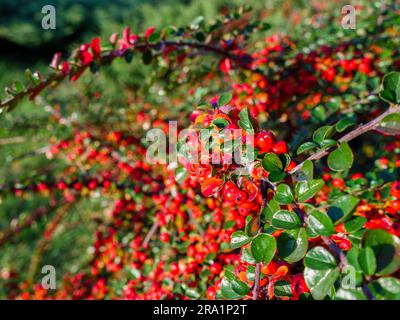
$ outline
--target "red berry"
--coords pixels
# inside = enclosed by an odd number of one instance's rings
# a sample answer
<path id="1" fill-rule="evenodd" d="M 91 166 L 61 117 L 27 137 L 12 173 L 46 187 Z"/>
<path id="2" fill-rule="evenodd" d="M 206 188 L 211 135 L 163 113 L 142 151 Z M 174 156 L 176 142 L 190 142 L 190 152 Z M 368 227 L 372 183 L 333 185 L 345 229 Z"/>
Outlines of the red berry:
<path id="1" fill-rule="evenodd" d="M 207 299 L 212 300 L 214 300 L 216 295 L 216 289 L 213 287 L 209 287 L 208 289 L 207 287 L 206 294 Z"/>
<path id="2" fill-rule="evenodd" d="M 283 141 L 279 141 L 272 147 L 272 151 L 277 154 L 283 154 L 288 152 L 287 144 Z"/>
<path id="3" fill-rule="evenodd" d="M 400 199 L 400 181 L 395 181 L 397 182 L 394 182 L 391 188 L 390 194 L 392 195 L 390 196 L 396 197 L 394 198 Z"/>
<path id="4" fill-rule="evenodd" d="M 344 180 L 343 180 L 339 178 L 334 178 L 332 181 L 332 183 L 333 187 L 337 188 L 341 188 L 345 185 Z"/>
<path id="5" fill-rule="evenodd" d="M 214 262 L 210 267 L 210 272 L 215 275 L 217 275 L 221 272 L 222 268 L 222 265 L 220 263 L 216 262 Z"/>
<path id="6" fill-rule="evenodd" d="M 270 151 L 273 146 L 275 142 L 275 140 L 273 134 L 270 132 L 263 131 L 263 132 L 258 133 L 256 137 L 255 138 L 255 143 L 256 147 L 258 147 L 261 153 L 265 153 Z"/>
<path id="7" fill-rule="evenodd" d="M 170 238 L 169 234 L 165 232 L 164 232 L 160 234 L 160 241 L 165 243 L 169 242 Z"/>

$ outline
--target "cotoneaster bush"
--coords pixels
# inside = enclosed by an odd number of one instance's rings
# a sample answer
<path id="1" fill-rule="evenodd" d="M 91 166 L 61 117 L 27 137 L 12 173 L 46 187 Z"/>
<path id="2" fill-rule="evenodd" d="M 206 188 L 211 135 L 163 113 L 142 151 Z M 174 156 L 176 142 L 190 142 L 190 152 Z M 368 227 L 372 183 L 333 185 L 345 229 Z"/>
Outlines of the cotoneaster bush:
<path id="1" fill-rule="evenodd" d="M 1 198 L 14 197 L 27 201 L 36 194 L 48 198 L 49 205 L 16 222 L 13 227 L 0 233 L 0 246 L 44 216 L 49 217 L 34 257 L 44 254 L 46 247 L 63 227 L 69 209 L 84 198 L 100 199 L 108 204 L 97 228 L 87 264 L 78 271 L 64 275 L 56 290 L 44 290 L 36 276 L 41 263 L 32 266 L 28 277 L 15 270 L 2 271 L 8 298 L 19 299 L 223 299 L 400 299 L 400 293 L 400 155 L 400 95 L 398 7 L 395 5 L 370 11 L 359 32 L 336 30 L 338 36 L 323 43 L 317 40 L 320 29 L 303 29 L 306 36 L 300 39 L 276 33 L 252 42 L 250 36 L 259 36 L 270 26 L 257 20 L 257 14 L 242 9 L 208 24 L 200 19 L 187 28 L 148 29 L 144 34 L 136 34 L 129 28 L 105 41 L 96 38 L 80 47 L 66 60 L 58 52 L 50 63 L 51 73 L 45 76 L 37 72 L 28 72 L 29 84 L 16 83 L 7 89 L 8 96 L 0 105 L 1 112 L 10 112 L 26 96 L 32 99 L 66 79 L 77 81 L 86 71 L 97 73 L 117 59 L 124 58 L 129 64 L 134 58 L 153 66 L 155 81 L 168 79 L 170 88 L 177 91 L 159 105 L 131 97 L 129 103 L 136 108 L 128 108 L 117 130 L 101 124 L 88 125 L 54 112 L 55 120 L 71 128 L 68 136 L 51 142 L 45 152 L 46 158 L 63 160 L 62 168 L 8 182 L 1 189 Z M 173 106 L 190 103 L 191 110 L 182 107 L 177 129 L 207 130 L 207 139 L 198 136 L 177 140 L 178 162 L 148 161 L 146 154 L 150 147 L 144 136 L 149 129 L 157 128 L 168 135 Z M 202 162 L 191 161 L 192 150 L 199 152 Z M 212 154 L 222 156 L 218 164 L 213 161 Z M 242 156 L 238 161 L 233 155 L 242 150 Z"/>

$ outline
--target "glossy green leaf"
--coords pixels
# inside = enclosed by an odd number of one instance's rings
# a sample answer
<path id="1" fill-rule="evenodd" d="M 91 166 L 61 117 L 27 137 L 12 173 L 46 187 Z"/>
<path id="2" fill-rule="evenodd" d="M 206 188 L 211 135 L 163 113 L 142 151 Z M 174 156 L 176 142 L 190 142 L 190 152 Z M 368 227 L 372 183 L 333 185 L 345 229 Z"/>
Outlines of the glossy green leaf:
<path id="1" fill-rule="evenodd" d="M 386 275 L 391 274 L 399 270 L 400 266 L 400 239 L 384 230 L 380 229 L 375 229 L 369 230 L 364 234 L 363 240 L 364 247 L 371 247 L 375 255 L 377 264 L 376 271 L 376 275 Z"/>
<path id="2" fill-rule="evenodd" d="M 304 181 L 300 181 L 296 184 L 295 188 L 295 192 L 298 200 L 300 202 L 304 202 L 311 198 L 323 187 L 325 183 L 322 179 L 312 179 L 314 180 Z"/>
<path id="3" fill-rule="evenodd" d="M 373 282 L 373 286 L 376 291 L 381 295 L 387 299 L 394 300 L 398 300 L 400 296 L 400 280 L 396 278 L 392 277 L 381 277 Z"/>
<path id="4" fill-rule="evenodd" d="M 336 292 L 335 299 L 336 300 L 367 300 L 367 298 L 363 292 L 361 288 L 347 289 L 341 288 Z"/>
<path id="5" fill-rule="evenodd" d="M 324 140 L 320 143 L 320 147 L 323 149 L 328 149 L 337 145 L 337 141 L 332 139 L 326 139 Z"/>
<path id="6" fill-rule="evenodd" d="M 276 248 L 276 242 L 275 238 L 271 235 L 267 234 L 260 234 L 255 237 L 251 243 L 251 251 L 254 258 L 257 262 L 263 262 L 267 264 L 271 261 L 275 254 Z"/>
<path id="7" fill-rule="evenodd" d="M 244 232 L 239 230 L 232 233 L 231 238 L 230 244 L 231 248 L 235 249 L 245 245 L 251 241 L 251 237 L 248 237 Z"/>
<path id="8" fill-rule="evenodd" d="M 279 210 L 273 215 L 272 222 L 271 222 L 273 227 L 280 229 L 298 229 L 301 225 L 301 221 L 300 219 L 296 213 L 292 211 L 283 210 Z"/>
<path id="9" fill-rule="evenodd" d="M 400 135 L 400 114 L 398 113 L 394 113 L 385 117 L 380 123 L 377 129 L 379 131 L 389 135 Z"/>
<path id="10" fill-rule="evenodd" d="M 342 119 L 336 123 L 336 131 L 338 132 L 342 132 L 346 130 L 348 128 L 356 124 L 351 120 L 347 118 L 343 118 L 345 119 Z"/>
<path id="11" fill-rule="evenodd" d="M 249 111 L 246 107 L 245 109 L 241 110 L 239 114 L 239 117 L 240 119 L 238 123 L 240 127 L 241 128 L 247 132 L 250 133 L 254 133 L 254 129 L 252 121 L 250 115 Z M 221 100 L 221 97 L 220 98 Z M 230 102 L 230 99 L 229 100 Z"/>
<path id="12" fill-rule="evenodd" d="M 294 173 L 294 180 L 297 181 L 303 181 L 312 180 L 314 176 L 314 166 L 312 161 L 310 160 L 305 160 L 302 165 L 301 168 Z"/>
<path id="13" fill-rule="evenodd" d="M 357 205 L 359 202 L 359 198 L 356 197 L 351 195 L 344 195 L 334 200 L 328 210 L 328 215 L 334 223 L 338 223 L 344 220 L 353 210 Z"/>
<path id="14" fill-rule="evenodd" d="M 177 169 L 176 167 L 174 174 L 176 182 L 179 184 L 184 183 L 182 182 L 186 179 L 188 172 L 184 167 L 178 167 Z"/>
<path id="15" fill-rule="evenodd" d="M 335 282 L 339 275 L 339 268 L 334 268 L 322 270 L 318 270 L 307 267 L 304 270 L 304 278 L 308 288 L 310 289 L 311 294 L 314 299 L 319 300 L 323 300 L 332 288 Z"/>
<path id="16" fill-rule="evenodd" d="M 291 297 L 292 295 L 291 284 L 288 282 L 284 280 L 279 280 L 275 282 L 274 287 L 274 292 L 275 296 L 280 297 Z"/>
<path id="17" fill-rule="evenodd" d="M 319 246 L 312 248 L 306 255 L 304 259 L 304 265 L 309 268 L 317 270 L 323 270 L 335 268 L 337 266 L 337 262 L 333 256 L 328 250 L 323 247 Z"/>
<path id="18" fill-rule="evenodd" d="M 354 156 L 352 151 L 347 142 L 344 142 L 340 144 L 338 148 L 330 153 L 328 157 L 328 165 L 331 170 L 337 171 L 341 171 L 350 169 L 352 165 L 354 160 Z"/>
<path id="19" fill-rule="evenodd" d="M 279 210 L 280 210 L 280 206 L 278 202 L 273 199 L 268 202 L 268 204 L 263 209 L 261 214 L 261 218 L 263 222 L 267 222 L 265 221 L 271 222 L 273 215 L 273 214 Z"/>
<path id="20" fill-rule="evenodd" d="M 361 249 L 358 257 L 359 264 L 362 271 L 367 275 L 372 275 L 375 273 L 376 269 L 376 259 L 374 253 L 374 252 L 370 247 L 366 247 Z"/>
<path id="21" fill-rule="evenodd" d="M 218 104 L 220 107 L 225 105 L 229 103 L 230 102 L 232 98 L 232 94 L 228 93 L 223 93 L 225 94 L 221 94 L 218 100 Z M 248 109 L 244 109 L 241 111 L 247 110 L 247 114 L 248 113 Z M 243 114 L 246 113 L 245 111 Z"/>
<path id="22" fill-rule="evenodd" d="M 331 220 L 328 215 L 322 212 L 317 210 L 313 210 L 308 216 L 308 225 L 312 230 L 315 234 L 317 234 L 321 236 L 328 236 L 335 232 L 334 231 L 334 226 Z"/>
<path id="23" fill-rule="evenodd" d="M 306 230 L 303 228 L 295 230 L 282 232 L 279 236 L 277 240 L 277 244 L 278 252 L 279 256 L 289 263 L 294 263 L 301 260 L 305 255 L 307 251 L 308 247 L 308 239 Z"/>
<path id="24" fill-rule="evenodd" d="M 390 103 L 399 104 L 400 102 L 400 72 L 391 72 L 384 76 L 383 81 L 383 87 L 379 94 L 380 98 Z"/>
<path id="25" fill-rule="evenodd" d="M 347 232 L 351 233 L 355 232 L 359 230 L 364 226 L 367 221 L 367 219 L 366 218 L 361 216 L 357 216 L 345 222 L 344 225 Z"/>
<path id="26" fill-rule="evenodd" d="M 326 139 L 328 139 L 333 135 L 335 131 L 335 127 L 331 126 L 324 126 L 319 128 L 314 132 L 313 137 L 313 141 L 318 144 L 321 144 L 322 141 Z"/>
<path id="27" fill-rule="evenodd" d="M 278 156 L 276 154 L 272 153 L 267 153 L 264 157 L 262 161 L 262 165 L 264 169 L 268 172 L 280 172 L 283 170 L 283 166 L 282 162 Z"/>
<path id="28" fill-rule="evenodd" d="M 311 150 L 319 146 L 316 143 L 312 142 L 306 142 L 304 143 L 298 147 L 297 151 L 297 155 L 299 155 L 303 153 Z"/>
<path id="29" fill-rule="evenodd" d="M 274 198 L 278 203 L 283 204 L 289 204 L 293 202 L 294 198 L 291 188 L 286 184 L 281 183 L 283 184 L 278 185 Z"/>
<path id="30" fill-rule="evenodd" d="M 221 285 L 221 292 L 223 296 L 224 297 L 228 299 L 237 299 L 241 298 L 246 295 L 250 291 L 247 285 L 243 282 L 238 279 L 237 278 L 233 273 L 227 270 L 225 270 L 225 274 L 222 280 Z"/>

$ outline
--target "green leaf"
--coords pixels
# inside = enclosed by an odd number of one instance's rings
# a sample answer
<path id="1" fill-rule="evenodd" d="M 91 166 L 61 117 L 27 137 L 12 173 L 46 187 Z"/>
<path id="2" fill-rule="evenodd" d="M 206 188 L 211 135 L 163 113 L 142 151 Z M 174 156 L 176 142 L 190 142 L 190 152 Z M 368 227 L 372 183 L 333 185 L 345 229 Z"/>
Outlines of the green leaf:
<path id="1" fill-rule="evenodd" d="M 271 222 L 272 218 L 274 213 L 278 211 L 280 208 L 279 204 L 273 199 L 269 201 L 268 205 L 264 207 L 261 214 L 261 218 L 263 222 L 267 222 L 265 221 Z"/>
<path id="2" fill-rule="evenodd" d="M 301 168 L 294 173 L 295 181 L 303 181 L 312 180 L 314 176 L 314 166 L 312 161 L 310 160 L 305 160 L 302 165 Z"/>
<path id="3" fill-rule="evenodd" d="M 364 247 L 371 247 L 375 255 L 377 264 L 376 271 L 376 275 L 386 275 L 391 274 L 397 271 L 400 267 L 400 242 L 399 238 L 381 229 L 376 229 L 372 230 L 368 230 L 364 235 L 363 238 L 363 243 Z"/>
<path id="4" fill-rule="evenodd" d="M 296 184 L 295 191 L 297 198 L 299 202 L 304 202 L 311 198 L 323 187 L 325 183 L 322 179 L 312 179 L 314 180 L 304 181 L 300 181 Z"/>
<path id="5" fill-rule="evenodd" d="M 256 262 L 250 251 L 247 247 L 242 248 L 241 261 L 246 263 L 255 264 Z"/>
<path id="6" fill-rule="evenodd" d="M 283 172 L 273 171 L 275 172 L 271 172 L 268 177 L 268 180 L 273 183 L 279 182 L 285 178 L 287 173 Z"/>
<path id="7" fill-rule="evenodd" d="M 142 58 L 142 60 L 144 65 L 149 65 L 151 63 L 153 56 L 151 50 L 147 50 L 143 53 Z"/>
<path id="8" fill-rule="evenodd" d="M 309 268 L 317 270 L 323 270 L 335 268 L 337 266 L 337 262 L 333 256 L 328 250 L 323 247 L 319 246 L 312 248 L 306 255 L 304 259 L 304 265 Z"/>
<path id="9" fill-rule="evenodd" d="M 348 128 L 354 125 L 355 123 L 355 122 L 347 118 L 344 118 L 337 122 L 335 127 L 337 132 L 342 132 L 346 130 Z"/>
<path id="10" fill-rule="evenodd" d="M 359 201 L 360 200 L 356 197 L 351 195 L 345 195 L 338 198 L 333 202 L 328 210 L 328 215 L 334 223 L 338 223 L 344 220 L 353 210 L 357 205 Z"/>
<path id="11" fill-rule="evenodd" d="M 289 211 L 285 210 L 280 210 L 274 214 L 272 220 L 272 226 L 276 228 L 283 229 L 298 229 L 301 225 L 301 221 L 297 214 L 294 212 Z"/>
<path id="12" fill-rule="evenodd" d="M 319 146 L 316 143 L 312 142 L 306 142 L 304 143 L 298 147 L 297 151 L 297 155 L 299 155 L 303 153 L 311 150 Z"/>
<path id="13" fill-rule="evenodd" d="M 225 105 L 229 103 L 230 102 L 232 98 L 232 94 L 228 93 L 223 93 L 225 94 L 221 94 L 218 100 L 218 104 L 220 107 Z M 244 109 L 241 111 L 247 110 L 248 113 L 248 109 Z"/>
<path id="14" fill-rule="evenodd" d="M 347 142 L 344 142 L 340 144 L 338 148 L 329 154 L 328 159 L 328 165 L 331 170 L 337 171 L 341 171 L 350 169 L 353 163 L 354 159 L 354 157 L 352 151 Z"/>
<path id="15" fill-rule="evenodd" d="M 187 288 L 185 291 L 185 295 L 190 298 L 193 299 L 198 299 L 200 298 L 200 294 L 196 289 L 192 288 Z"/>
<path id="16" fill-rule="evenodd" d="M 313 141 L 318 144 L 321 144 L 323 140 L 328 139 L 333 135 L 335 131 L 335 127 L 331 126 L 324 126 L 319 128 L 314 132 L 313 137 Z"/>
<path id="17" fill-rule="evenodd" d="M 229 125 L 229 124 L 228 120 L 227 120 L 223 118 L 217 118 L 212 121 L 213 125 L 217 126 L 218 128 L 223 129 L 227 126 Z"/>
<path id="18" fill-rule="evenodd" d="M 160 39 L 160 35 L 161 35 L 159 31 L 155 31 L 149 36 L 148 41 L 151 43 L 158 42 Z"/>
<path id="19" fill-rule="evenodd" d="M 276 154 L 272 153 L 267 153 L 264 157 L 262 161 L 262 165 L 264 169 L 268 172 L 278 172 L 280 173 L 283 169 L 283 165 L 280 159 Z"/>
<path id="20" fill-rule="evenodd" d="M 398 72 L 391 72 L 384 76 L 383 81 L 383 87 L 379 94 L 380 98 L 390 103 L 399 104 L 400 102 L 400 73 Z"/>
<path id="21" fill-rule="evenodd" d="M 328 236 L 335 232 L 333 224 L 329 216 L 322 212 L 317 210 L 313 210 L 308 216 L 308 224 L 310 228 L 311 228 L 313 232 L 321 236 Z"/>
<path id="22" fill-rule="evenodd" d="M 239 119 L 240 119 L 238 123 L 240 127 L 241 128 L 247 132 L 252 133 L 254 133 L 254 128 L 251 119 L 250 114 L 248 109 L 247 108 L 242 110 L 239 113 Z"/>
<path id="23" fill-rule="evenodd" d="M 305 255 L 307 251 L 308 247 L 308 239 L 306 230 L 304 228 L 300 228 L 300 229 L 292 231 L 288 231 L 282 232 L 279 236 L 277 240 L 277 244 L 278 252 L 279 256 L 289 263 L 294 263 L 301 260 Z"/>
<path id="24" fill-rule="evenodd" d="M 355 232 L 359 230 L 364 226 L 367 221 L 367 219 L 366 218 L 361 216 L 357 216 L 345 222 L 344 225 L 347 232 L 351 233 Z"/>
<path id="25" fill-rule="evenodd" d="M 317 300 L 323 300 L 332 288 L 335 282 L 339 275 L 339 271 L 338 267 L 329 269 L 322 270 L 318 270 L 307 267 L 304 270 L 304 278 L 307 286 L 310 290 L 312 297 Z"/>
<path id="26" fill-rule="evenodd" d="M 385 117 L 380 123 L 377 129 L 377 130 L 386 134 L 393 135 L 399 135 L 400 133 L 400 114 L 398 113 L 394 113 Z"/>
<path id="27" fill-rule="evenodd" d="M 387 299 L 396 300 L 398 300 L 400 295 L 400 280 L 393 277 L 382 277 L 374 281 L 373 285 L 375 290 L 376 290 Z"/>
<path id="28" fill-rule="evenodd" d="M 332 147 L 337 145 L 337 144 L 336 140 L 332 139 L 326 139 L 322 141 L 320 145 L 322 149 L 328 149 Z"/>
<path id="29" fill-rule="evenodd" d="M 267 264 L 271 261 L 275 254 L 276 248 L 276 242 L 275 238 L 271 235 L 263 233 L 256 236 L 251 243 L 251 251 L 254 258 L 257 262 L 263 262 Z"/>
<path id="30" fill-rule="evenodd" d="M 179 167 L 175 169 L 174 174 L 176 182 L 179 184 L 184 183 L 182 182 L 186 179 L 188 172 L 184 167 Z"/>
<path id="31" fill-rule="evenodd" d="M 277 188 L 274 197 L 274 198 L 278 203 L 283 204 L 289 204 L 293 202 L 294 198 L 291 188 L 286 184 L 281 183 Z"/>
<path id="32" fill-rule="evenodd" d="M 236 231 L 232 233 L 231 238 L 230 245 L 232 249 L 235 249 L 245 245 L 251 241 L 251 237 L 249 237 L 246 235 L 245 235 L 243 231 Z"/>
<path id="33" fill-rule="evenodd" d="M 254 221 L 252 216 L 250 215 L 246 217 L 245 222 L 245 229 L 244 234 L 249 237 L 252 236 L 252 227 L 253 221 Z"/>
<path id="34" fill-rule="evenodd" d="M 361 288 L 349 289 L 345 289 L 341 287 L 336 293 L 335 298 L 335 300 L 367 300 L 367 298 L 363 292 Z"/>
<path id="35" fill-rule="evenodd" d="M 282 297 L 291 297 L 292 295 L 291 284 L 288 282 L 284 280 L 279 280 L 275 282 L 274 287 L 274 292 L 275 296 Z"/>
<path id="36" fill-rule="evenodd" d="M 359 265 L 361 269 L 365 274 L 369 276 L 374 274 L 376 270 L 377 265 L 376 264 L 376 259 L 374 253 L 374 252 L 370 247 L 366 247 L 361 249 L 358 257 Z"/>
<path id="37" fill-rule="evenodd" d="M 236 299 L 241 298 L 247 294 L 248 294 L 250 290 L 249 289 L 247 285 L 243 282 L 237 279 L 237 277 L 230 271 L 225 269 L 225 273 L 221 283 L 221 292 L 223 296 L 224 297 L 228 299 Z"/>

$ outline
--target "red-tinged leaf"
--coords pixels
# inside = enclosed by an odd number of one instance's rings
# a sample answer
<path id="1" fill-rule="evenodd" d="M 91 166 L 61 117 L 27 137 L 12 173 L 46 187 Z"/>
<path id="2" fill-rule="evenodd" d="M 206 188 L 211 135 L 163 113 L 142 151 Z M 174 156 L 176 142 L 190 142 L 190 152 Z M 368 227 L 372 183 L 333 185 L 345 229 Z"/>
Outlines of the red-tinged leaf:
<path id="1" fill-rule="evenodd" d="M 97 58 L 99 58 L 101 53 L 100 40 L 100 38 L 99 37 L 95 37 L 91 42 L 90 46 L 94 56 Z"/>
<path id="2" fill-rule="evenodd" d="M 70 66 L 68 62 L 63 62 L 61 65 L 61 71 L 64 76 L 69 74 L 70 70 Z"/>
<path id="3" fill-rule="evenodd" d="M 87 51 L 81 51 L 80 54 L 80 58 L 79 56 L 81 63 L 82 61 L 82 64 L 86 65 L 92 62 L 93 61 L 93 57 L 91 53 Z"/>
<path id="4" fill-rule="evenodd" d="M 155 27 L 150 27 L 145 31 L 145 35 L 144 35 L 147 40 L 151 35 L 152 34 L 154 33 L 155 29 Z"/>
<path id="5" fill-rule="evenodd" d="M 224 182 L 222 179 L 218 179 L 218 178 L 213 177 L 205 180 L 204 180 L 201 186 L 201 190 L 202 194 L 206 197 L 209 197 L 213 195 L 219 191 L 222 187 Z"/>
<path id="6" fill-rule="evenodd" d="M 248 195 L 248 200 L 246 200 L 250 202 L 252 201 L 257 197 L 259 189 L 255 183 L 250 181 L 246 181 L 244 185 L 244 188 Z"/>
<path id="7" fill-rule="evenodd" d="M 75 74 L 71 77 L 71 81 L 73 81 L 73 82 L 79 79 L 81 75 L 82 75 L 86 68 L 84 67 L 82 68 Z"/>
<path id="8" fill-rule="evenodd" d="M 130 27 L 126 27 L 123 31 L 123 39 L 127 42 L 129 42 L 129 38 L 131 30 L 130 31 Z"/>
<path id="9" fill-rule="evenodd" d="M 110 36 L 109 41 L 111 45 L 115 45 L 117 43 L 118 39 L 118 33 L 114 33 Z"/>
<path id="10" fill-rule="evenodd" d="M 61 52 L 56 52 L 58 53 L 55 53 L 50 64 L 50 67 L 56 70 L 58 69 L 58 65 L 59 65 L 62 54 Z"/>
<path id="11" fill-rule="evenodd" d="M 221 72 L 226 73 L 224 74 L 228 74 L 232 68 L 232 64 L 230 59 L 228 58 L 226 58 L 222 60 L 220 64 L 220 68 Z"/>

